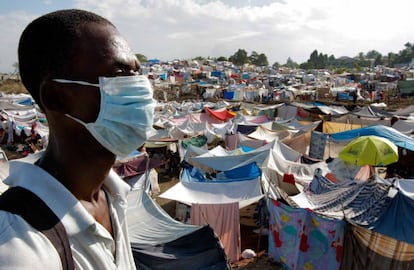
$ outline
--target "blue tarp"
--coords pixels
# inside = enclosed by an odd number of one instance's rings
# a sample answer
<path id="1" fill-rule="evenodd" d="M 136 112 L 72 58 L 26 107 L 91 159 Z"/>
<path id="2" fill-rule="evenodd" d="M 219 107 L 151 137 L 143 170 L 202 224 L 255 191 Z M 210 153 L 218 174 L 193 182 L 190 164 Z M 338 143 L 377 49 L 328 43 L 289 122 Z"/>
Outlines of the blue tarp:
<path id="1" fill-rule="evenodd" d="M 258 177 L 261 175 L 261 171 L 259 167 L 254 163 L 250 163 L 250 164 L 227 171 L 224 172 L 224 174 L 227 178 L 236 179 L 246 178 L 251 179 Z"/>
<path id="2" fill-rule="evenodd" d="M 147 62 L 151 64 L 160 64 L 161 61 L 158 59 L 149 59 Z"/>
<path id="3" fill-rule="evenodd" d="M 160 77 L 162 80 L 166 80 L 168 76 L 168 74 L 166 73 L 162 73 L 161 75 L 160 73 Z"/>
<path id="4" fill-rule="evenodd" d="M 405 135 L 397 130 L 393 128 L 382 125 L 373 125 L 375 126 L 370 126 L 357 129 L 350 130 L 342 132 L 334 133 L 330 135 L 331 139 L 335 141 L 348 141 L 360 136 L 364 136 L 373 135 L 386 138 L 388 139 L 399 147 L 404 148 L 411 151 L 414 151 L 414 140 L 410 137 Z"/>
<path id="5" fill-rule="evenodd" d="M 338 95 L 338 100 L 352 100 L 352 96 L 349 95 L 349 93 L 343 92 L 342 93 L 340 92 L 336 95 Z"/>
<path id="6" fill-rule="evenodd" d="M 234 97 L 234 91 L 228 91 L 224 90 L 223 93 L 224 100 L 225 99 L 232 100 Z"/>
<path id="7" fill-rule="evenodd" d="M 23 100 L 18 102 L 20 105 L 24 105 L 28 106 L 33 105 L 33 101 L 32 98 L 29 97 Z"/>
<path id="8" fill-rule="evenodd" d="M 223 80 L 225 77 L 225 73 L 221 71 L 212 71 L 211 74 L 211 76 L 219 78 L 221 80 Z"/>
<path id="9" fill-rule="evenodd" d="M 217 174 L 217 178 L 207 178 L 202 170 L 198 168 L 190 166 L 186 166 L 183 170 L 181 177 L 181 182 L 205 182 L 214 183 L 228 181 L 226 182 L 233 181 L 237 181 L 250 180 L 258 177 L 261 175 L 261 171 L 259 167 L 255 163 L 251 163 L 243 166 Z"/>
<path id="10" fill-rule="evenodd" d="M 388 208 L 379 220 L 370 226 L 373 231 L 380 233 L 401 241 L 414 245 L 414 216 L 411 214 L 414 213 L 414 201 L 400 192 L 398 192 L 392 200 L 392 201 Z"/>

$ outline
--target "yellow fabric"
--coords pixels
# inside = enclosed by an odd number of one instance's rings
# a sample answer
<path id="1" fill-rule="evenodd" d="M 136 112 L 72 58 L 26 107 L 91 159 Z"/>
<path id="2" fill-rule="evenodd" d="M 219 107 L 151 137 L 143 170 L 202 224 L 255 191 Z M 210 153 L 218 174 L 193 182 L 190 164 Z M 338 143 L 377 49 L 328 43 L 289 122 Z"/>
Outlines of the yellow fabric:
<path id="1" fill-rule="evenodd" d="M 366 165 L 377 166 L 385 166 L 394 163 L 398 161 L 398 149 L 396 145 L 387 139 L 382 137 L 374 136 L 362 136 L 353 140 L 344 147 L 339 154 L 339 158 L 346 162 L 360 166 Z"/>
<path id="2" fill-rule="evenodd" d="M 330 134 L 334 133 L 341 132 L 354 129 L 361 128 L 364 126 L 360 124 L 354 124 L 340 123 L 325 121 L 323 123 L 323 133 L 327 133 Z"/>

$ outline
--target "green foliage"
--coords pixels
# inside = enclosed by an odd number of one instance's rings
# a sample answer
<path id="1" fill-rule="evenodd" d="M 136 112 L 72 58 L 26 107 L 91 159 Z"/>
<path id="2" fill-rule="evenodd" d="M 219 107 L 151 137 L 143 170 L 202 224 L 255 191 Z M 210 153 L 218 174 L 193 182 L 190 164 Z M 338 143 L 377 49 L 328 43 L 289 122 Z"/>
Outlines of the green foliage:
<path id="1" fill-rule="evenodd" d="M 236 65 L 240 66 L 248 63 L 253 64 L 257 66 L 268 66 L 269 64 L 268 60 L 266 55 L 262 53 L 260 54 L 255 51 L 252 52 L 250 56 L 248 54 L 246 50 L 242 49 L 238 49 L 238 51 L 233 55 L 228 58 L 229 61 Z"/>
<path id="2" fill-rule="evenodd" d="M 207 58 L 205 58 L 201 56 L 196 56 L 198 57 L 193 58 L 193 60 L 202 61 L 203 61 Z"/>
<path id="3" fill-rule="evenodd" d="M 409 42 L 407 42 L 407 43 L 403 45 L 406 47 L 397 54 L 389 53 L 388 57 L 389 65 L 390 66 L 392 66 L 396 64 L 405 63 L 410 63 L 411 61 L 414 57 L 414 45 Z"/>
<path id="4" fill-rule="evenodd" d="M 257 66 L 268 66 L 269 63 L 268 62 L 266 55 L 262 53 L 263 54 L 259 54 L 255 51 L 253 51 L 249 57 L 249 62 Z"/>
<path id="5" fill-rule="evenodd" d="M 223 56 L 221 56 L 216 59 L 216 60 L 222 62 L 220 61 L 225 61 L 229 60 L 225 57 Z"/>
<path id="6" fill-rule="evenodd" d="M 249 58 L 246 50 L 242 49 L 238 49 L 238 51 L 233 55 L 229 57 L 229 62 L 230 60 L 233 64 L 241 66 L 247 63 L 249 63 Z"/>
<path id="7" fill-rule="evenodd" d="M 147 57 L 145 55 L 141 54 L 135 54 L 135 55 L 139 61 L 140 63 L 144 63 L 148 61 Z"/>
<path id="8" fill-rule="evenodd" d="M 290 68 L 297 68 L 300 66 L 289 57 L 288 58 L 286 64 L 283 66 Z"/>
<path id="9" fill-rule="evenodd" d="M 306 66 L 307 69 L 323 69 L 328 67 L 328 55 L 326 54 L 319 53 L 319 55 L 317 50 L 314 50 L 311 54 L 309 60 L 308 60 L 306 65 L 302 65 L 305 66 Z"/>

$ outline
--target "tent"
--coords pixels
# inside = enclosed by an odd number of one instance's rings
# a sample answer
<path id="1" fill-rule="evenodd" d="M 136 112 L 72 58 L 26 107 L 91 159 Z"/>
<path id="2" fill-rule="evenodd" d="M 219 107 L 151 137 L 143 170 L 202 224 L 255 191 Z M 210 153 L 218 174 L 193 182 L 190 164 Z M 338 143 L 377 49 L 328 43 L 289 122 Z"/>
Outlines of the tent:
<path id="1" fill-rule="evenodd" d="M 240 224 L 240 216 L 239 209 L 256 202 L 263 197 L 260 181 L 261 170 L 255 163 L 251 163 L 244 166 L 238 167 L 234 169 L 218 173 L 215 178 L 209 177 L 200 169 L 188 165 L 183 169 L 180 182 L 160 195 L 159 197 L 178 201 L 191 206 L 191 215 L 190 219 L 193 224 L 209 224 L 219 236 L 223 244 L 226 254 L 231 262 L 238 261 L 241 253 Z"/>
<path id="2" fill-rule="evenodd" d="M 259 180 L 261 172 L 255 163 L 250 164 L 217 174 L 217 178 L 207 178 L 202 170 L 189 166 L 183 169 L 181 177 L 181 181 L 171 188 L 158 196 L 162 198 L 178 201 L 188 205 L 196 204 L 220 204 L 238 202 L 240 209 L 257 201 L 263 196 Z"/>
<path id="3" fill-rule="evenodd" d="M 360 136 L 364 136 L 373 135 L 386 138 L 388 139 L 399 147 L 404 148 L 408 150 L 414 151 L 414 141 L 411 137 L 407 136 L 393 128 L 382 125 L 372 125 L 374 126 L 369 126 L 361 128 L 340 132 L 331 134 L 330 136 L 332 140 L 337 141 L 347 141 Z"/>
<path id="4" fill-rule="evenodd" d="M 129 234 L 135 262 L 137 269 L 158 269 L 162 270 L 173 269 L 229 269 L 226 257 L 220 242 L 210 227 L 206 226 L 196 226 L 182 223 L 171 218 L 160 206 L 155 203 L 143 189 L 136 189 L 131 191 L 128 197 L 128 206 L 127 217 Z"/>
<path id="5" fill-rule="evenodd" d="M 231 119 L 235 116 L 235 113 L 229 111 L 225 108 L 219 109 L 214 110 L 207 107 L 205 108 L 207 112 L 207 113 L 216 118 L 222 121 L 227 121 Z"/>

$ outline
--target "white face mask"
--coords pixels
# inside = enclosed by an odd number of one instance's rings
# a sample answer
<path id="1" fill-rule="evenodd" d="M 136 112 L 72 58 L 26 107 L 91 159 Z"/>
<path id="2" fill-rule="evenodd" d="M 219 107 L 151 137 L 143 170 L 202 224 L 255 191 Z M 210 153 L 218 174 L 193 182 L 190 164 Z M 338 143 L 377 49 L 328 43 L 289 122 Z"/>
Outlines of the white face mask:
<path id="1" fill-rule="evenodd" d="M 101 96 L 100 110 L 96 121 L 92 123 L 86 123 L 68 114 L 67 115 L 87 128 L 87 129 L 100 144 L 116 155 L 123 157 L 127 156 L 145 142 L 147 138 L 151 136 L 154 131 L 152 127 L 153 123 L 154 108 L 156 103 L 153 97 L 153 91 L 149 81 L 145 76 L 139 75 L 134 76 L 106 77 L 99 77 L 99 84 L 94 84 L 82 81 L 76 81 L 61 79 L 52 80 L 61 83 L 71 83 L 99 87 Z"/>

